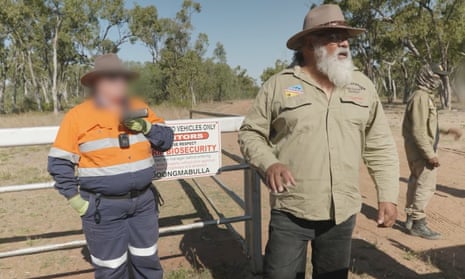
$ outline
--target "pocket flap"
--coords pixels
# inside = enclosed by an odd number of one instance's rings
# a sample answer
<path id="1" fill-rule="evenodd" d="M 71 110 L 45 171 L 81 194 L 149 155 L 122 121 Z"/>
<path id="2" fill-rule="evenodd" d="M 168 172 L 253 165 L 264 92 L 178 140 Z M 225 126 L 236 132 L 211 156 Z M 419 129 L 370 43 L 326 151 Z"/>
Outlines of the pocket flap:
<path id="1" fill-rule="evenodd" d="M 357 106 L 364 108 L 368 108 L 369 107 L 368 102 L 365 98 L 357 96 L 343 96 L 345 97 L 340 97 L 340 102 L 343 104 L 349 104 Z"/>

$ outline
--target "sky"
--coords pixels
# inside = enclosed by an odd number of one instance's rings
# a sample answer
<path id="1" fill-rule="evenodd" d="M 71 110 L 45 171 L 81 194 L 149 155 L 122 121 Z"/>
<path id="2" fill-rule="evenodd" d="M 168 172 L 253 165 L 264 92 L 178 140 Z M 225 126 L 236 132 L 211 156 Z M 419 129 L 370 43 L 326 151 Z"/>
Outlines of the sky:
<path id="1" fill-rule="evenodd" d="M 277 59 L 290 61 L 293 53 L 286 48 L 286 41 L 294 34 L 301 30 L 304 17 L 313 2 L 319 4 L 320 0 L 197 0 L 202 6 L 202 12 L 193 16 L 194 40 L 198 33 L 206 33 L 209 38 L 209 51 L 206 55 L 210 55 L 217 42 L 221 42 L 225 47 L 229 64 L 234 67 L 239 66 L 246 69 L 249 74 L 258 81 L 263 70 L 267 67 L 272 66 Z M 160 17 L 174 17 L 181 6 L 183 0 L 127 0 L 126 6 L 130 8 L 136 3 L 142 6 L 152 5 L 156 6 Z M 140 44 L 133 45 L 128 43 L 123 45 L 119 53 L 124 60 L 143 61 L 150 61 L 150 53 Z"/>

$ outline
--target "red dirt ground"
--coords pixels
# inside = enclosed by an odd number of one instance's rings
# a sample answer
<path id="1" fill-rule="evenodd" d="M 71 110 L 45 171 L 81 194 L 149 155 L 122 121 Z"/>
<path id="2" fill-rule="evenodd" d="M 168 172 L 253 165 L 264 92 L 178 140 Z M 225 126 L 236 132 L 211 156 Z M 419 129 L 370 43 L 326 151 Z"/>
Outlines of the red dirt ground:
<path id="1" fill-rule="evenodd" d="M 433 279 L 446 278 L 454 279 L 465 278 L 465 170 L 465 139 L 455 142 L 448 138 L 442 139 L 440 159 L 442 167 L 439 172 L 437 192 L 428 208 L 430 226 L 443 234 L 444 240 L 429 241 L 407 235 L 400 226 L 405 217 L 402 209 L 405 201 L 406 183 L 409 174 L 405 159 L 400 132 L 402 106 L 392 106 L 386 109 L 398 147 L 401 160 L 401 168 L 399 210 L 399 221 L 393 229 L 384 229 L 376 227 L 376 190 L 366 171 L 362 167 L 361 188 L 363 199 L 363 208 L 359 216 L 354 234 L 351 278 L 412 278 Z M 62 198 L 53 190 L 38 191 L 0 195 L 0 252 L 18 248 L 82 239 L 79 219 Z M 183 235 L 165 237 L 160 240 L 159 248 L 163 266 L 167 272 L 167 278 L 213 278 L 217 279 L 240 278 L 261 278 L 250 274 L 246 259 L 235 234 L 231 234 L 223 225 L 190 232 Z M 0 259 L 0 278 L 33 278 L 37 279 L 62 278 L 92 278 L 92 270 L 86 249 L 80 248 L 27 256 Z M 187 224 L 198 220 L 219 217 L 191 180 L 176 182 L 160 183 L 158 187 L 166 202 L 161 209 L 161 226 Z M 45 160 L 48 147 L 30 147 L 0 150 L 0 185 L 8 185 L 24 181 L 25 176 L 42 180 L 47 177 L 45 170 Z M 231 217 L 242 213 L 239 207 L 231 202 L 223 192 L 217 188 L 209 178 L 198 179 L 200 185 L 224 215 Z M 202 105 L 200 109 L 228 113 L 245 114 L 250 106 L 251 101 L 236 101 L 228 103 Z M 444 125 L 465 128 L 465 112 L 441 112 L 441 121 Z M 242 173 L 221 174 L 220 178 L 242 195 Z M 269 217 L 268 193 L 264 186 L 262 190 L 263 210 L 263 245 L 267 238 L 267 224 Z M 222 139 L 222 148 L 234 154 L 239 154 L 236 134 L 225 134 Z M 243 234 L 243 224 L 235 224 L 234 228 Z M 177 113 L 171 117 L 187 117 L 186 113 Z M 223 165 L 234 163 L 229 159 L 224 159 Z M 205 270 L 200 274 L 194 273 L 192 269 Z"/>

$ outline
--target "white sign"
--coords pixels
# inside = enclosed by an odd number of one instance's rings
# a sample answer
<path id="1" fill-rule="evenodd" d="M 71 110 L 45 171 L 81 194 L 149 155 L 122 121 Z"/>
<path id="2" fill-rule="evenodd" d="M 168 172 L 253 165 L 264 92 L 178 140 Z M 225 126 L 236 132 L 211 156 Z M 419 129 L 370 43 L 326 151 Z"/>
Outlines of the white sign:
<path id="1" fill-rule="evenodd" d="M 154 156 L 156 168 L 155 180 L 168 180 L 215 175 L 221 166 L 221 132 L 218 121 L 212 120 L 195 119 L 197 120 L 190 120 L 168 121 L 166 124 L 172 128 L 174 132 L 174 140 L 173 147 L 168 151 L 163 153 L 155 151 Z"/>

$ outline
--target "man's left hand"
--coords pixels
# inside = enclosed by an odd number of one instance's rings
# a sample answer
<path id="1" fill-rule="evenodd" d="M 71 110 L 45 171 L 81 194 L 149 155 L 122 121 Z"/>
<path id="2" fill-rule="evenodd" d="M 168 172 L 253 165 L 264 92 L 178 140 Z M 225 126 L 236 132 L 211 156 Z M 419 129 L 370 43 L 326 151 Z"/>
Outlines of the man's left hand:
<path id="1" fill-rule="evenodd" d="M 378 217 L 378 221 L 377 219 L 378 226 L 387 227 L 391 227 L 395 224 L 397 217 L 397 208 L 396 204 L 388 202 L 380 202 L 379 204 Z"/>
<path id="2" fill-rule="evenodd" d="M 137 118 L 139 119 L 135 119 L 127 121 L 124 122 L 125 127 L 132 131 L 140 133 L 142 133 L 145 135 L 149 133 L 152 127 L 151 123 L 145 119 L 141 118 Z"/>

